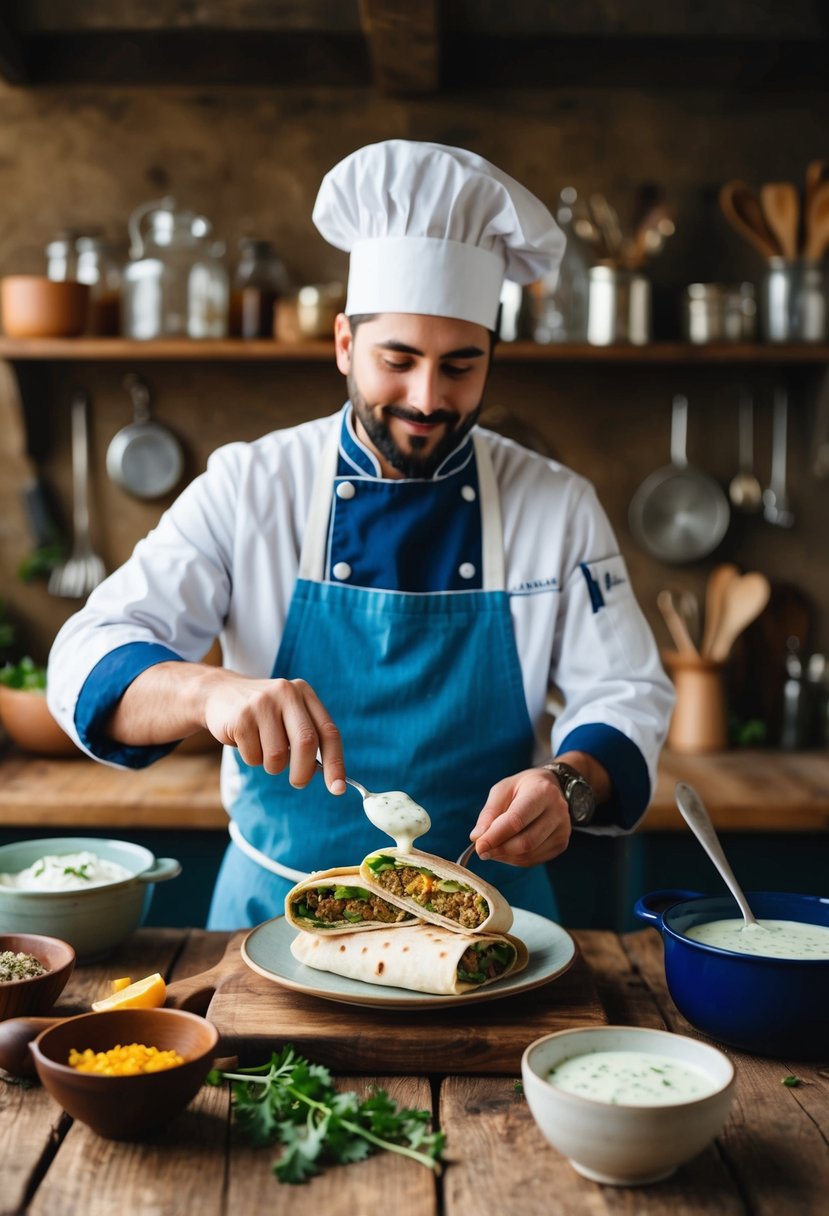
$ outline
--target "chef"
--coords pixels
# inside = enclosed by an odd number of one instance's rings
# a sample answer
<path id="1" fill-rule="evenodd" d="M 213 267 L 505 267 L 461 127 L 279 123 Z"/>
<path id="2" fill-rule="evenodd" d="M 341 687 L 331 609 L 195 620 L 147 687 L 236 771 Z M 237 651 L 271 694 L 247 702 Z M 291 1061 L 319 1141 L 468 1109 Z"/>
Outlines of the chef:
<path id="1" fill-rule="evenodd" d="M 358 861 L 386 840 L 367 820 L 345 770 L 374 792 L 401 788 L 429 810 L 433 826 L 419 847 L 453 859 L 473 837 L 477 852 L 470 864 L 518 906 L 557 915 L 546 863 L 566 849 L 573 826 L 598 834 L 630 831 L 646 811 L 673 697 L 606 516 L 586 479 L 477 425 L 491 358 L 503 280 L 528 283 L 552 271 L 562 255 L 563 237 L 546 208 L 518 183 L 474 153 L 436 144 L 391 140 L 362 148 L 335 166 L 322 181 L 313 218 L 324 238 L 350 255 L 346 311 L 336 319 L 335 359 L 348 384 L 348 401 L 335 414 L 218 450 L 123 567 L 108 578 L 58 634 L 50 658 L 48 682 L 50 710 L 86 753 L 110 766 L 143 767 L 169 752 L 177 741 L 205 727 L 225 746 L 220 781 L 232 835 L 214 890 L 209 927 L 227 929 L 257 924 L 280 912 L 287 889 L 311 871 Z M 220 637 L 224 667 L 201 663 L 215 637 Z"/>

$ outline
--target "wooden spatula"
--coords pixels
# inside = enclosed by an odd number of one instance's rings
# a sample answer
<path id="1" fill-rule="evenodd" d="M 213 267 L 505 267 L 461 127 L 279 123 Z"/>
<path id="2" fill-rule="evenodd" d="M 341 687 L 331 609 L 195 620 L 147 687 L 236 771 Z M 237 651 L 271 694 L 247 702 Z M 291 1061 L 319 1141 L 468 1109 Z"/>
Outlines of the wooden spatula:
<path id="1" fill-rule="evenodd" d="M 765 259 L 782 256 L 782 250 L 776 238 L 768 226 L 759 200 L 749 186 L 739 180 L 726 182 L 720 189 L 719 198 L 721 208 L 727 220 L 740 235 L 749 240 Z"/>
<path id="2" fill-rule="evenodd" d="M 820 261 L 829 247 L 829 181 L 825 181 L 817 185 L 808 204 L 805 215 L 805 234 L 803 252 L 803 257 L 810 261 Z"/>
<path id="3" fill-rule="evenodd" d="M 790 261 L 797 258 L 800 215 L 800 202 L 798 192 L 793 183 L 782 181 L 767 183 L 761 186 L 760 195 L 763 214 L 769 228 L 779 244 L 783 256 Z"/>
<path id="4" fill-rule="evenodd" d="M 731 581 L 726 589 L 720 619 L 709 649 L 709 658 L 722 663 L 726 660 L 736 639 L 760 614 L 768 602 L 771 588 L 768 579 L 758 572 L 751 572 Z"/>
<path id="5" fill-rule="evenodd" d="M 739 567 L 732 563 L 721 563 L 712 569 L 708 578 L 705 592 L 704 625 L 700 650 L 703 657 L 709 657 L 711 644 L 718 629 L 726 591 L 731 582 L 740 576 Z"/>

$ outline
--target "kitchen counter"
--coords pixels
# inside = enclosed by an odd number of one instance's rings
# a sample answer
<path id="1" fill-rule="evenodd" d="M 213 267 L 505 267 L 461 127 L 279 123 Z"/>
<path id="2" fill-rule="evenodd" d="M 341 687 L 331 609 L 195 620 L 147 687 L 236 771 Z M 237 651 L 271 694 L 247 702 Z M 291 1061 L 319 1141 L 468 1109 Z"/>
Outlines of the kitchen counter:
<path id="1" fill-rule="evenodd" d="M 43 760 L 10 750 L 0 757 L 0 823 L 4 827 L 113 829 L 161 828 L 185 830 L 226 829 L 227 820 L 218 796 L 218 752 L 173 754 L 146 769 L 127 772 L 97 764 L 85 758 Z M 739 832 L 826 832 L 829 827 L 829 751 L 789 752 L 751 749 L 692 757 L 663 752 L 654 800 L 639 833 L 687 831 L 674 803 L 673 788 L 679 779 L 697 788 L 719 830 Z"/>
<path id="2" fill-rule="evenodd" d="M 639 1216 L 695 1216 L 715 1212 L 738 1216 L 796 1216 L 823 1211 L 829 1187 L 829 1069 L 793 1061 L 769 1061 L 729 1051 L 737 1067 L 737 1093 L 729 1119 L 716 1143 L 666 1181 L 644 1188 L 608 1188 L 583 1179 L 542 1138 L 512 1075 L 431 1073 L 390 1073 L 378 1051 L 371 1077 L 334 1072 L 339 1086 L 350 1089 L 380 1084 L 402 1105 L 431 1109 L 447 1137 L 446 1166 L 439 1177 L 413 1162 L 388 1154 L 332 1169 L 302 1186 L 279 1185 L 270 1170 L 277 1150 L 249 1148 L 228 1133 L 229 1099 L 227 1088 L 204 1087 L 185 1112 L 140 1145 L 105 1141 L 68 1117 L 41 1087 L 25 1088 L 0 1078 L 0 1135 L 3 1141 L 3 1211 L 38 1216 L 102 1216 L 111 1212 L 168 1214 L 196 1210 L 206 1216 L 277 1210 L 284 1216 L 320 1210 L 330 1216 L 366 1216 L 392 1205 L 403 1216 L 567 1216 L 579 1212 L 635 1213 Z M 665 989 L 660 937 L 652 928 L 624 935 L 582 930 L 575 937 L 607 1021 L 694 1033 L 677 1012 Z M 231 935 L 182 930 L 141 930 L 108 962 L 77 967 L 58 1008 L 67 1014 L 87 1008 L 114 975 L 143 975 L 158 969 L 169 979 L 194 975 L 220 962 Z M 337 1005 L 344 1049 L 360 1039 L 363 1010 Z M 798 1088 L 783 1087 L 782 1079 L 793 1072 L 802 1080 Z"/>

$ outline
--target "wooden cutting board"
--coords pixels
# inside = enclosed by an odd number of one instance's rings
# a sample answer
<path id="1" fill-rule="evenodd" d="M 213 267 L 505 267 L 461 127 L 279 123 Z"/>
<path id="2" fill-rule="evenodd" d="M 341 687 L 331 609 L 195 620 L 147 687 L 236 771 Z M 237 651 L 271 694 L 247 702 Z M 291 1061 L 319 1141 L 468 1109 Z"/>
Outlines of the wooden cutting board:
<path id="1" fill-rule="evenodd" d="M 206 1014 L 222 1035 L 222 1055 L 237 1055 L 242 1066 L 264 1063 L 272 1052 L 289 1043 L 308 1058 L 340 1071 L 382 1073 L 422 1073 L 432 1071 L 460 1073 L 519 1074 L 521 1055 L 528 1044 L 543 1034 L 575 1026 L 605 1025 L 607 1020 L 589 967 L 579 952 L 569 970 L 544 986 L 511 997 L 434 1010 L 415 1011 L 360 1008 L 300 994 L 265 979 L 246 966 L 239 952 L 243 935 L 234 936 L 222 961 L 210 974 L 216 986 Z"/>

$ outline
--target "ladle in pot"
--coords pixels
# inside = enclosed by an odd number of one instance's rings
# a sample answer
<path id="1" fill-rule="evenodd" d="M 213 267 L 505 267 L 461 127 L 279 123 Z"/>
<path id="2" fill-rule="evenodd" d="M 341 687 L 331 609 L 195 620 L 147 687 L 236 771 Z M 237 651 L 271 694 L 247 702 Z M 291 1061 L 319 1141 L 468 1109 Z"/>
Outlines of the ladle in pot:
<path id="1" fill-rule="evenodd" d="M 675 796 L 677 807 L 688 825 L 720 874 L 737 903 L 743 916 L 746 928 L 750 927 L 763 929 L 754 916 L 743 892 L 726 858 L 710 817 L 698 793 L 688 784 L 679 781 L 675 788 Z"/>

